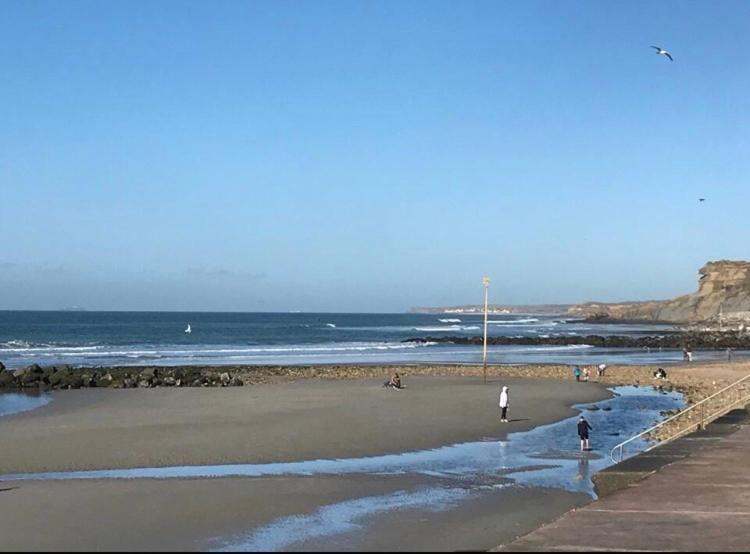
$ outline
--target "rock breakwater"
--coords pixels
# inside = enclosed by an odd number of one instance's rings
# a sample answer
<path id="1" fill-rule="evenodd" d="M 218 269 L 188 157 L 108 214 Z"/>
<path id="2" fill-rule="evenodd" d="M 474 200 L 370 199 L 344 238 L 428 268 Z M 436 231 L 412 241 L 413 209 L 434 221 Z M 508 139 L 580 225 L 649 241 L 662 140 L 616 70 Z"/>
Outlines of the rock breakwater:
<path id="1" fill-rule="evenodd" d="M 750 349 L 750 333 L 737 331 L 721 332 L 720 331 L 710 332 L 694 331 L 690 332 L 671 332 L 659 335 L 635 336 L 609 335 L 565 335 L 542 337 L 537 336 L 531 337 L 520 336 L 516 337 L 501 336 L 497 337 L 488 337 L 488 345 L 562 346 L 579 345 L 613 348 L 674 348 L 711 349 L 717 350 L 729 348 L 736 349 Z M 484 337 L 448 336 L 437 337 L 427 336 L 407 339 L 403 342 L 420 343 L 444 343 L 462 345 L 481 345 Z"/>

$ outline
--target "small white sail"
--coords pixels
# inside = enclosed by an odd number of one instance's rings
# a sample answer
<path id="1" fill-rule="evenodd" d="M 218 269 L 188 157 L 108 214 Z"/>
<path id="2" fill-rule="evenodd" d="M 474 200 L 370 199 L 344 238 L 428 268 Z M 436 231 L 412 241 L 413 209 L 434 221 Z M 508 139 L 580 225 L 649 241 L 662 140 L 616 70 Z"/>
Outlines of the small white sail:
<path id="1" fill-rule="evenodd" d="M 193 333 L 192 332 L 191 326 L 189 323 L 188 325 L 184 332 L 187 334 Z"/>

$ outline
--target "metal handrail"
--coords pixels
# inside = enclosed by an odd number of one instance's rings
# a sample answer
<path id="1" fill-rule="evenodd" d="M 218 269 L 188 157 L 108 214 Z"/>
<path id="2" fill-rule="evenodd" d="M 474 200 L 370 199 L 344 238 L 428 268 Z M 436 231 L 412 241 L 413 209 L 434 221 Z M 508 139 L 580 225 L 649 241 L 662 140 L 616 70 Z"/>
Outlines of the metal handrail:
<path id="1" fill-rule="evenodd" d="M 684 410 L 648 429 L 613 447 L 610 453 L 611 460 L 616 463 L 622 460 L 624 446 L 655 431 L 682 416 L 700 407 L 702 408 L 704 404 L 724 393 L 729 390 L 734 388 L 750 379 L 750 375 L 748 375 Z M 678 438 L 696 425 L 699 427 L 704 426 L 706 421 L 710 422 L 726 413 L 740 403 L 750 399 L 750 393 L 748 395 L 730 404 L 728 408 L 725 406 L 707 418 L 703 414 L 700 422 L 693 424 L 664 440 L 646 450 L 647 452 L 659 445 L 669 442 Z M 619 450 L 619 459 L 615 459 L 615 451 Z"/>

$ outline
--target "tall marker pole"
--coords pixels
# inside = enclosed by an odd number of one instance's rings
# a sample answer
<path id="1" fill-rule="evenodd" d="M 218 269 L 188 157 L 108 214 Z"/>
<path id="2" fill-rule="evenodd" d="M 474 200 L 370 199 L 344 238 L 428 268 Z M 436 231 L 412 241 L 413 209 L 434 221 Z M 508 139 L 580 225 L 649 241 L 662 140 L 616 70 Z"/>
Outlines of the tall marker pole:
<path id="1" fill-rule="evenodd" d="M 487 349 L 488 327 L 488 290 L 490 282 L 490 278 L 485 276 L 482 280 L 484 287 L 484 329 L 483 352 L 483 374 L 484 382 L 486 385 L 487 379 Z"/>

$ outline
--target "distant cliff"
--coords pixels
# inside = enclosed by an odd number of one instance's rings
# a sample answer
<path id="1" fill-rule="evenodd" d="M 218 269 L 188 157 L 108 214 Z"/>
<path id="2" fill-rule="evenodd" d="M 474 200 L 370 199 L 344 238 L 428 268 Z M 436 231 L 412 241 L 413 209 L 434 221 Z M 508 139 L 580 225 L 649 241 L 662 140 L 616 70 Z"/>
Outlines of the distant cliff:
<path id="1" fill-rule="evenodd" d="M 699 287 L 697 292 L 669 300 L 657 301 L 614 303 L 598 303 L 594 302 L 572 306 L 568 310 L 567 315 L 595 319 L 662 321 L 680 323 L 706 323 L 722 321 L 727 324 L 750 321 L 750 262 L 722 260 L 708 263 L 700 269 Z"/>

